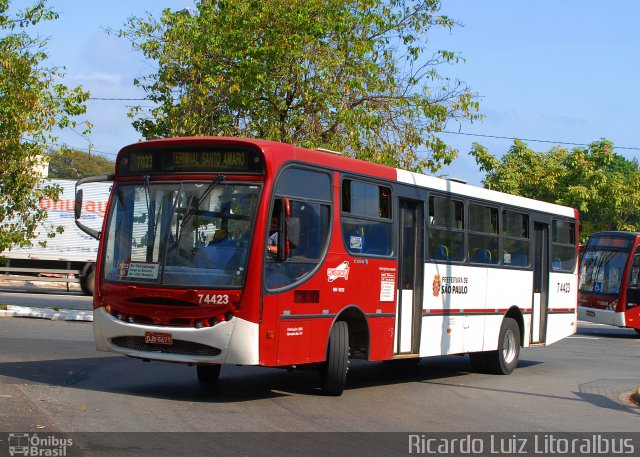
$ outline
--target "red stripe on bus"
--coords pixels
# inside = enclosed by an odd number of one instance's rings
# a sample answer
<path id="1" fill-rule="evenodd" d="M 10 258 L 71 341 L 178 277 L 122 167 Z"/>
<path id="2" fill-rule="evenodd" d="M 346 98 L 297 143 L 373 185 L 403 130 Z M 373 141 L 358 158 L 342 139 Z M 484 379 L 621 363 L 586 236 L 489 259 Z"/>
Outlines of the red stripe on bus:
<path id="1" fill-rule="evenodd" d="M 510 310 L 508 309 L 510 308 L 498 309 L 483 308 L 479 309 L 463 309 L 423 309 L 423 315 L 432 314 L 440 315 L 441 314 L 489 314 L 487 313 L 496 314 L 503 314 Z M 532 310 L 529 308 L 523 308 L 519 310 L 523 313 L 530 313 Z"/>

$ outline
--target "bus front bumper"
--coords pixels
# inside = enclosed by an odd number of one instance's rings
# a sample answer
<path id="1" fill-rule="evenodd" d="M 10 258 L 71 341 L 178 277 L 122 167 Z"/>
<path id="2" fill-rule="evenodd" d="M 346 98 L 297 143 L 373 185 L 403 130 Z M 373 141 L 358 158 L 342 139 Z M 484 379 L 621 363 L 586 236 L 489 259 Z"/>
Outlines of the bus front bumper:
<path id="1" fill-rule="evenodd" d="M 579 306 L 578 309 L 578 319 L 584 321 L 608 325 L 620 327 L 626 327 L 625 314 L 613 311 Z"/>
<path id="2" fill-rule="evenodd" d="M 146 325 L 124 322 L 111 315 L 103 308 L 96 308 L 93 313 L 96 348 L 101 351 L 118 353 L 137 358 L 188 364 L 224 364 L 257 365 L 259 360 L 258 324 L 235 317 L 229 321 L 220 323 L 212 327 L 196 328 Z"/>

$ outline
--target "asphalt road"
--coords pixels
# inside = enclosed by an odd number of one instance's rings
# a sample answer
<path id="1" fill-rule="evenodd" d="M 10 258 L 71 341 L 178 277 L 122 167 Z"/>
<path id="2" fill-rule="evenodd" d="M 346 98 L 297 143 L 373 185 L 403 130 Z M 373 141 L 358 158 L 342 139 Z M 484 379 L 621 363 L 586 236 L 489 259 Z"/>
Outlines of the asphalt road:
<path id="1" fill-rule="evenodd" d="M 433 432 L 575 432 L 640 431 L 640 410 L 628 398 L 640 383 L 640 340 L 633 331 L 582 323 L 577 334 L 547 348 L 523 349 L 517 370 L 510 377 L 471 373 L 467 357 L 454 356 L 430 358 L 413 367 L 353 361 L 343 397 L 324 397 L 320 395 L 315 371 L 288 371 L 268 368 L 224 366 L 218 388 L 198 385 L 194 367 L 154 362 L 150 363 L 95 351 L 91 323 L 0 317 L 0 433 L 23 431 L 80 433 L 86 449 L 99 449 L 122 433 L 102 434 L 96 432 Z M 156 433 L 144 439 L 147 443 L 173 435 Z M 336 436 L 331 436 L 317 440 L 335 442 Z M 264 450 L 258 441 L 257 450 Z"/>
<path id="2" fill-rule="evenodd" d="M 81 310 L 92 310 L 92 297 L 84 295 L 78 292 L 64 292 L 58 289 L 48 288 L 40 288 L 39 290 L 29 289 L 23 289 L 13 286 L 0 285 L 0 304 L 9 305 L 24 306 L 36 308 L 51 308 Z"/>

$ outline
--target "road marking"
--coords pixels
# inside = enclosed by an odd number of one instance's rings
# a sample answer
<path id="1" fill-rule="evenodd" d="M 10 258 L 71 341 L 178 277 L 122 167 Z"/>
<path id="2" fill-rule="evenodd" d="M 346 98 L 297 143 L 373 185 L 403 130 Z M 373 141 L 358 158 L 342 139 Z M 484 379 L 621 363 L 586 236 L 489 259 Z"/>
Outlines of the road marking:
<path id="1" fill-rule="evenodd" d="M 578 336 L 570 336 L 567 338 L 582 339 L 587 339 L 598 340 L 599 338 L 600 337 L 596 337 Z"/>

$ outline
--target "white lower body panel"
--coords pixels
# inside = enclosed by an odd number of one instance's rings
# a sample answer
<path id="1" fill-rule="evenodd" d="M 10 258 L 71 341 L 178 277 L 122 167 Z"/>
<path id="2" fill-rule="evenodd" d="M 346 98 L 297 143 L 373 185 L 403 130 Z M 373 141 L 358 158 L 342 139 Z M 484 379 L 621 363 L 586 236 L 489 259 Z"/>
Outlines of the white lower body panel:
<path id="1" fill-rule="evenodd" d="M 608 310 L 589 308 L 578 306 L 578 319 L 584 321 L 620 327 L 626 327 L 625 313 Z"/>
<path id="2" fill-rule="evenodd" d="M 93 316 L 94 320 L 93 324 L 96 348 L 101 351 L 118 353 L 137 358 L 180 363 L 207 364 L 226 364 L 259 365 L 259 325 L 236 317 L 229 321 L 220 323 L 212 327 L 207 327 L 199 329 L 193 328 L 143 325 L 124 322 L 112 316 L 103 308 L 94 309 Z M 119 337 L 144 337 L 146 332 L 170 333 L 174 341 L 178 340 L 212 347 L 221 350 L 220 354 L 213 356 L 168 353 L 137 349 L 125 348 L 114 344 L 113 339 Z"/>

